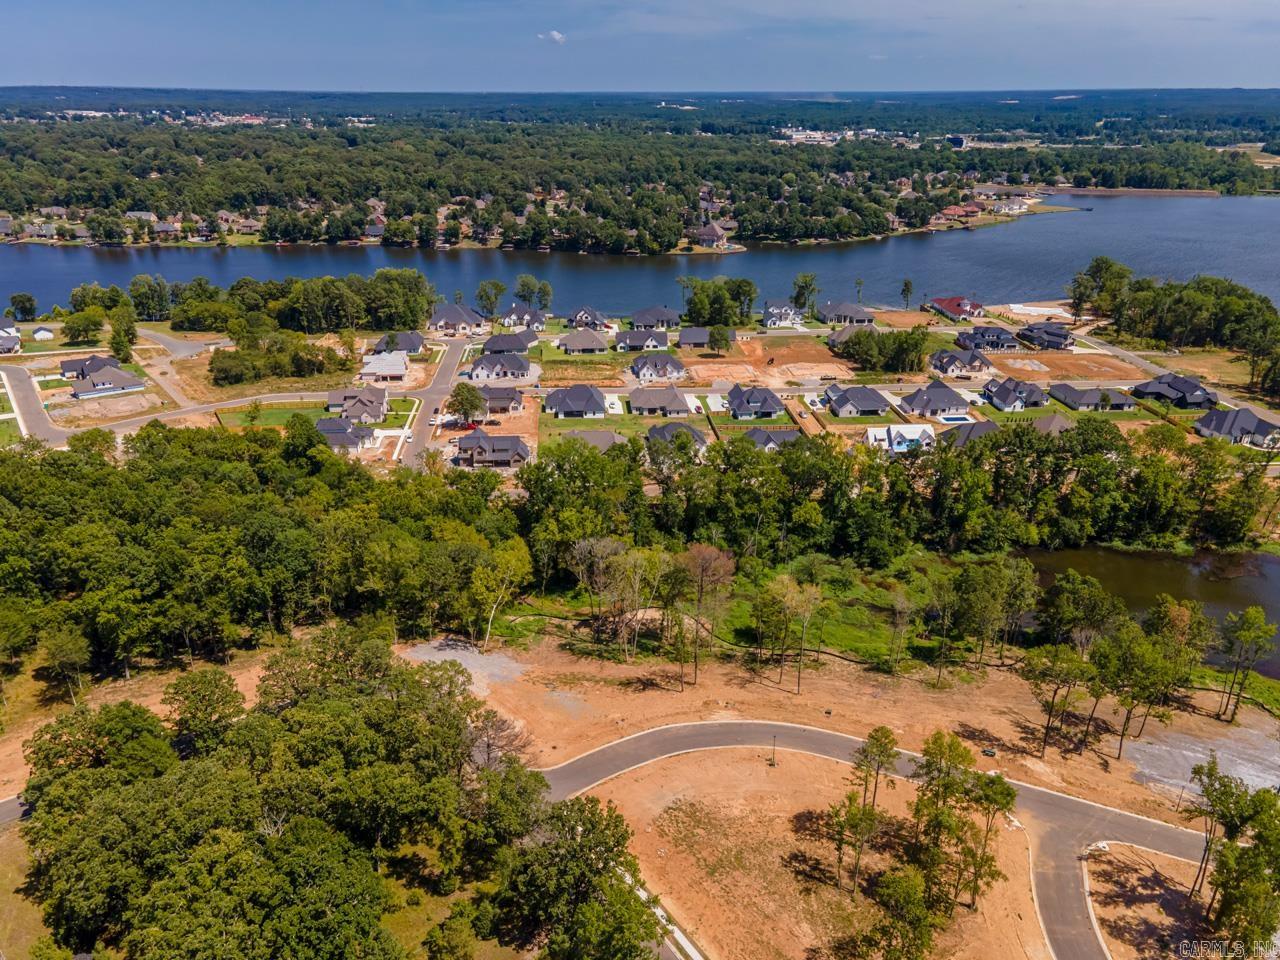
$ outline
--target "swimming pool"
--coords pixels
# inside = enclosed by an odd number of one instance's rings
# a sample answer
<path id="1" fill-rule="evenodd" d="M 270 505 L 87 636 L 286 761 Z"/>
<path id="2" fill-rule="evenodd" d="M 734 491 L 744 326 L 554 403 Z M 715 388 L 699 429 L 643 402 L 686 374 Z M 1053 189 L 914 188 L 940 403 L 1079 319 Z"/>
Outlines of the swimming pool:
<path id="1" fill-rule="evenodd" d="M 939 418 L 940 422 L 950 424 L 958 424 L 974 422 L 972 418 L 966 415 L 952 415 L 950 416 L 943 416 Z"/>

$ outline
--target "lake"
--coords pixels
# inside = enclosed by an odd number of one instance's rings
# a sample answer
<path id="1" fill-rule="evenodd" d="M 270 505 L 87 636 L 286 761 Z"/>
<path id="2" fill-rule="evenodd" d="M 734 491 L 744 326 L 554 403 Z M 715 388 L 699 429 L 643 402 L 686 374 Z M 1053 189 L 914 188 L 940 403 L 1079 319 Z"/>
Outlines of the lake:
<path id="1" fill-rule="evenodd" d="M 619 315 L 652 303 L 679 304 L 677 277 L 729 275 L 753 278 L 764 298 L 786 297 L 797 272 L 816 272 L 823 298 L 853 298 L 855 277 L 865 280 L 863 298 L 870 304 L 897 304 L 903 279 L 912 278 L 916 298 L 966 294 L 989 304 L 1060 297 L 1071 277 L 1097 255 L 1108 255 L 1146 274 L 1184 280 L 1201 273 L 1227 276 L 1280 300 L 1280 271 L 1276 270 L 1275 250 L 1280 249 L 1280 198 L 1132 197 L 1058 196 L 1051 203 L 1082 208 L 1074 212 L 1026 216 L 1013 223 L 980 229 L 819 246 L 762 245 L 734 255 L 633 257 L 483 250 L 435 251 L 373 247 L 260 247 L 217 249 L 165 248 L 125 249 L 0 245 L 0 301 L 16 290 L 34 293 L 43 309 L 65 300 L 72 286 L 89 281 L 124 286 L 137 273 L 154 273 L 179 282 L 201 274 L 224 286 L 245 274 L 262 279 L 370 272 L 385 266 L 420 268 L 446 298 L 461 290 L 469 300 L 481 279 L 498 278 L 512 286 L 516 274 L 532 273 L 554 285 L 555 304 L 564 309 L 585 303 Z"/>
<path id="2" fill-rule="evenodd" d="M 1270 622 L 1280 623 L 1280 557 L 1264 554 L 1199 554 L 1188 558 L 1165 554 L 1118 551 L 1097 547 L 1052 551 L 1029 551 L 1027 556 L 1042 574 L 1059 574 L 1071 569 L 1095 577 L 1109 590 L 1122 598 L 1131 611 L 1137 614 L 1148 608 L 1159 594 L 1166 593 L 1176 598 L 1200 601 L 1209 615 L 1221 622 L 1228 613 L 1253 605 L 1262 605 Z M 1279 651 L 1259 666 L 1259 672 L 1280 679 L 1280 655 Z"/>

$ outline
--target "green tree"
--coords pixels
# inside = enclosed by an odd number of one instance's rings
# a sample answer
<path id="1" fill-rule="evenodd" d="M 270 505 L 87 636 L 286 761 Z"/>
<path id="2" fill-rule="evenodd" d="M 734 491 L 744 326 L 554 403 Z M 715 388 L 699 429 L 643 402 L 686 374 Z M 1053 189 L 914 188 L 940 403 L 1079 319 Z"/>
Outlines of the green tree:
<path id="1" fill-rule="evenodd" d="M 9 295 L 10 312 L 16 322 L 29 322 L 35 319 L 37 312 L 37 301 L 30 293 L 20 292 Z"/>
<path id="2" fill-rule="evenodd" d="M 492 317 L 497 311 L 507 288 L 505 284 L 494 279 L 480 281 L 475 296 L 476 304 L 480 312 L 486 317 Z"/>
<path id="3" fill-rule="evenodd" d="M 538 296 L 539 284 L 537 278 L 530 274 L 521 274 L 517 276 L 514 294 L 516 299 L 527 306 L 532 307 Z"/>
<path id="4" fill-rule="evenodd" d="M 708 330 L 708 344 L 711 350 L 718 355 L 722 355 L 729 349 L 731 341 L 729 328 L 723 325 L 712 325 Z"/>
<path id="5" fill-rule="evenodd" d="M 910 302 L 912 298 L 914 290 L 914 285 L 910 278 L 903 279 L 900 295 L 904 306 L 904 310 L 910 310 Z"/>
<path id="6" fill-rule="evenodd" d="M 176 740 L 184 754 L 206 754 L 218 746 L 233 724 L 244 715 L 245 699 L 227 672 L 213 667 L 207 667 L 182 674 L 165 689 L 162 704 L 170 710 L 170 720 Z"/>
<path id="7" fill-rule="evenodd" d="M 1267 623 L 1264 609 L 1257 605 L 1246 608 L 1243 612 L 1234 612 L 1228 615 L 1222 631 L 1223 651 L 1230 659 L 1231 671 L 1218 712 L 1220 717 L 1225 717 L 1228 722 L 1234 722 L 1241 700 L 1246 694 L 1247 685 L 1256 663 L 1275 649 L 1277 628 L 1275 624 Z"/>
<path id="8" fill-rule="evenodd" d="M 473 384 L 465 382 L 460 382 L 453 388 L 445 405 L 446 412 L 456 415 L 464 421 L 469 422 L 474 421 L 488 406 L 481 391 Z"/>
<path id="9" fill-rule="evenodd" d="M 877 879 L 873 893 L 874 899 L 880 907 L 882 918 L 870 934 L 870 941 L 878 948 L 884 960 L 922 960 L 930 953 L 934 933 L 941 924 L 928 905 L 924 874 L 913 866 L 901 866 L 889 870 Z"/>
<path id="10" fill-rule="evenodd" d="M 1094 669 L 1071 644 L 1052 644 L 1027 651 L 1018 672 L 1029 685 L 1045 716 L 1044 729 L 1040 747 L 1040 757 L 1045 755 L 1055 721 L 1060 723 L 1082 694 L 1084 687 L 1094 676 Z"/>
<path id="11" fill-rule="evenodd" d="M 875 809 L 881 776 L 887 773 L 889 777 L 893 777 L 899 753 L 896 736 L 889 727 L 882 725 L 872 728 L 864 742 L 853 754 L 853 766 L 862 783 L 861 803 Z M 892 787 L 892 780 L 887 778 L 887 784 Z"/>
<path id="12" fill-rule="evenodd" d="M 499 546 L 492 552 L 490 562 L 476 567 L 472 572 L 469 594 L 476 609 L 478 627 L 482 627 L 483 635 L 481 650 L 487 650 L 495 618 L 500 609 L 513 601 L 532 576 L 532 562 L 527 546 L 519 537 L 514 537 Z"/>
<path id="13" fill-rule="evenodd" d="M 819 292 L 816 273 L 800 273 L 794 279 L 791 300 L 792 305 L 807 315 L 811 315 L 816 305 L 815 301 Z"/>

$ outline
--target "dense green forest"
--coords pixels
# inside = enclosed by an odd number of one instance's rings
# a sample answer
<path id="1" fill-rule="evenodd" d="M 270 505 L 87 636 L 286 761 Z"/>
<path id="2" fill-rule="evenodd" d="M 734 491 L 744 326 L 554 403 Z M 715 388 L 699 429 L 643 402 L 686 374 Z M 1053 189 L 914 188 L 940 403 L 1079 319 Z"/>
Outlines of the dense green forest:
<path id="1" fill-rule="evenodd" d="M 917 227 L 963 195 L 966 171 L 982 179 L 1006 177 L 1043 184 L 1059 177 L 1081 186 L 1209 189 L 1243 194 L 1275 186 L 1275 175 L 1241 155 L 1181 141 L 1116 150 L 1092 144 L 1035 149 L 981 149 L 958 151 L 936 142 L 913 149 L 880 140 L 848 140 L 831 147 L 775 144 L 761 133 L 657 133 L 640 124 L 476 123 L 448 128 L 395 120 L 369 128 L 235 127 L 215 129 L 124 120 L 0 125 L 0 208 L 21 214 L 50 204 L 85 210 L 150 210 L 162 216 L 273 208 L 264 236 L 270 239 L 336 241 L 360 236 L 367 198 L 384 199 L 391 224 L 411 216 L 409 227 L 396 226 L 387 242 L 436 241 L 436 210 L 456 198 L 467 198 L 449 216 L 468 219 L 482 237 L 502 227 L 504 241 L 521 246 L 651 253 L 668 251 L 705 218 L 700 201 L 703 184 L 726 203 L 718 212 L 737 221 L 736 238 L 752 240 L 844 239 L 886 233 L 890 213 Z M 119 238 L 123 226 L 110 214 L 88 225 L 96 238 Z M 899 197 L 901 178 L 911 181 L 917 196 Z M 564 191 L 554 206 L 531 200 Z"/>
<path id="2" fill-rule="evenodd" d="M 0 116 L 39 118 L 71 109 L 165 114 L 177 118 L 212 111 L 339 123 L 351 116 L 424 121 L 442 127 L 468 125 L 478 120 L 505 123 L 577 123 L 609 126 L 622 122 L 646 124 L 654 129 L 688 133 L 767 133 L 787 125 L 820 129 L 865 128 L 932 136 L 971 131 L 999 140 L 1018 133 L 1064 142 L 1085 138 L 1125 144 L 1186 139 L 1219 146 L 1270 139 L 1280 132 L 1280 92 L 1273 90 L 1072 90 L 1052 91 L 844 92 L 812 95 L 750 92 L 729 94 L 670 93 L 659 95 L 624 93 L 382 93 L 163 89 L 95 87 L 9 87 L 0 90 Z M 694 109 L 674 110 L 670 103 Z"/>
<path id="3" fill-rule="evenodd" d="M 1244 286 L 1222 278 L 1201 276 L 1184 283 L 1135 277 L 1130 268 L 1106 257 L 1097 257 L 1075 277 L 1068 291 L 1076 317 L 1086 311 L 1109 321 L 1109 330 L 1120 335 L 1169 347 L 1223 347 L 1240 351 L 1249 364 L 1249 386 L 1271 396 L 1280 396 L 1280 314 L 1270 299 Z"/>

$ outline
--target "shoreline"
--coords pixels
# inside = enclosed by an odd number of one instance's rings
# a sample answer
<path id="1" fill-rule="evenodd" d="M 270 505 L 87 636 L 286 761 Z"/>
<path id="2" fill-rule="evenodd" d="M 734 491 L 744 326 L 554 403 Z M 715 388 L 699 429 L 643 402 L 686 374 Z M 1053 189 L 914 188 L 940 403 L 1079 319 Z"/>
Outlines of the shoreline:
<path id="1" fill-rule="evenodd" d="M 1177 197 L 1219 198 L 1226 196 L 1219 191 L 1208 189 L 1122 188 L 1054 186 L 1037 188 L 1040 192 L 1050 195 L 1110 196 L 1159 197 L 1172 198 Z"/>

